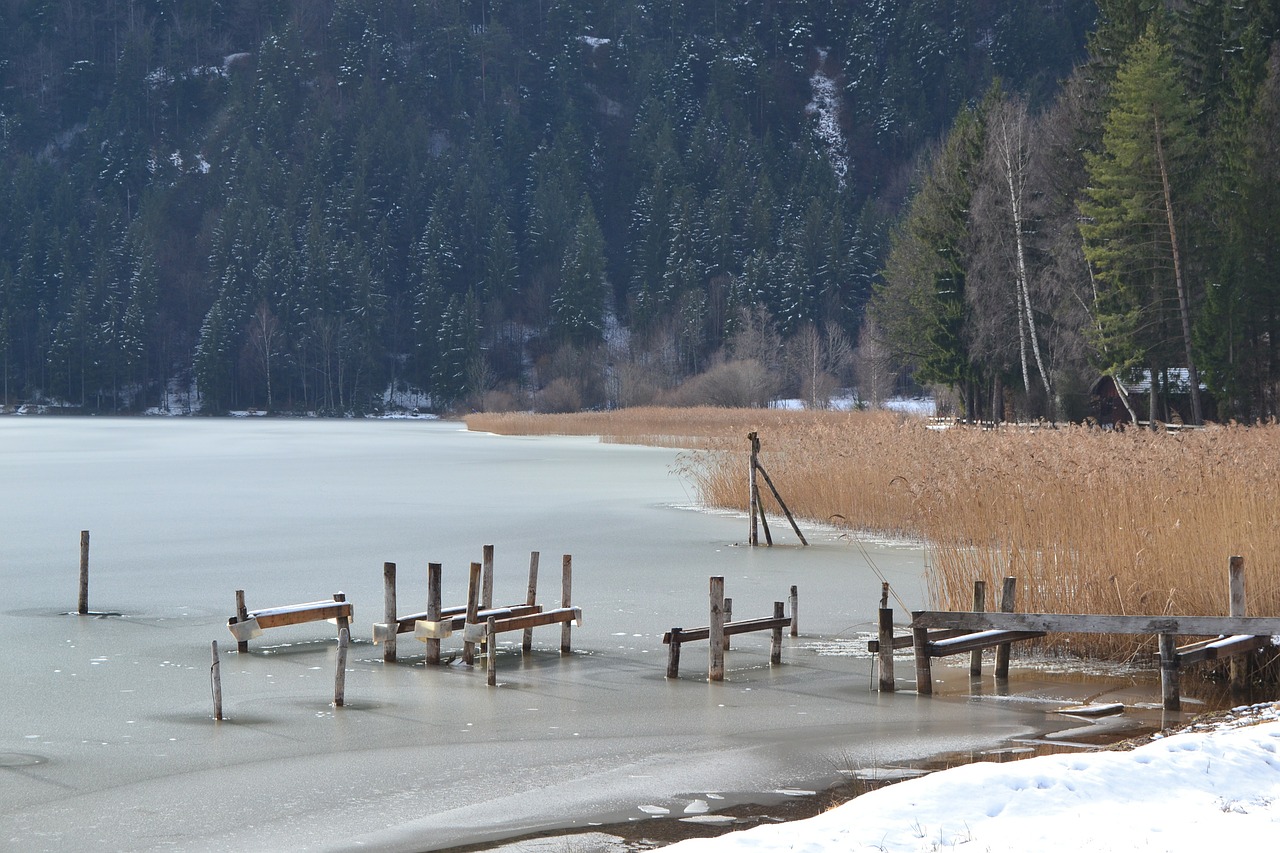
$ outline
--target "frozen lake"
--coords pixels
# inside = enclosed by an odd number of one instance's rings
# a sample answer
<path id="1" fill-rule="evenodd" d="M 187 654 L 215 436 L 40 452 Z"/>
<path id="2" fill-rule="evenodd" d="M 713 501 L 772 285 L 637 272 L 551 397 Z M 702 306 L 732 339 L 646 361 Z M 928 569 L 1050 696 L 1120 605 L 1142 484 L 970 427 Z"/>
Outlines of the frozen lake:
<path id="1" fill-rule="evenodd" d="M 417 421 L 14 418 L 0 418 L 0 481 L 3 485 L 0 627 L 0 848 L 25 850 L 156 849 L 427 850 L 594 822 L 644 818 L 661 807 L 679 815 L 695 800 L 758 798 L 785 787 L 826 785 L 846 771 L 983 746 L 1045 729 L 1045 709 L 1035 703 L 875 694 L 863 635 L 872 628 L 883 575 L 911 608 L 924 606 L 922 551 L 901 545 L 861 543 L 833 531 L 807 532 L 813 547 L 800 548 L 785 525 L 773 524 L 779 547 L 747 549 L 745 517 L 698 511 L 673 451 L 602 444 L 587 438 L 515 438 L 469 433 L 456 423 Z M 530 549 L 541 551 L 540 602 L 559 602 L 560 554 L 573 554 L 574 602 L 585 611 L 569 657 L 560 658 L 558 626 L 535 630 L 533 655 L 522 660 L 512 633 L 500 648 L 499 688 L 487 688 L 482 668 L 424 667 L 419 643 L 402 634 L 400 664 L 384 664 L 369 627 L 382 616 L 382 562 L 398 563 L 400 612 L 425 609 L 427 562 L 443 562 L 445 604 L 464 602 L 467 568 L 487 542 L 496 545 L 495 603 L 523 601 Z M 665 680 L 664 630 L 706 624 L 708 576 L 723 575 L 738 618 L 764 616 L 798 584 L 801 637 L 786 639 L 782 667 L 768 667 L 768 634 L 735 637 L 724 684 L 705 683 L 706 644 L 685 646 L 680 680 Z M 225 625 L 240 587 L 252 608 L 316 600 L 342 590 L 355 607 L 345 709 L 331 707 L 336 651 L 331 625 L 317 623 L 269 631 L 240 656 Z M 74 617 L 81 529 L 92 532 L 90 608 L 113 617 Z M 225 722 L 212 721 L 210 640 L 221 646 Z M 462 645 L 454 637 L 443 642 L 446 657 Z"/>

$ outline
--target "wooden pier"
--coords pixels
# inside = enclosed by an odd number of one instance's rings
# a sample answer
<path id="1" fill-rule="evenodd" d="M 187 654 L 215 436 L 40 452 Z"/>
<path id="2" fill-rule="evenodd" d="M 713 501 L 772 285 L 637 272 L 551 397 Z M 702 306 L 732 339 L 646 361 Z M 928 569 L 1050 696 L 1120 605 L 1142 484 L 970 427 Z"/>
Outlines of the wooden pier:
<path id="1" fill-rule="evenodd" d="M 795 626 L 794 611 L 798 597 L 796 586 L 791 587 L 792 616 L 785 615 L 785 604 L 779 601 L 773 603 L 773 616 L 731 622 L 732 602 L 724 597 L 724 576 L 712 576 L 710 580 L 710 618 L 708 626 L 689 629 L 674 627 L 664 634 L 663 641 L 669 648 L 666 678 L 678 678 L 682 643 L 709 640 L 708 667 L 708 681 L 723 681 L 725 676 L 724 653 L 728 647 L 730 636 L 758 631 L 771 630 L 770 665 L 781 664 L 782 629 Z"/>
<path id="2" fill-rule="evenodd" d="M 1008 645 L 1054 633 L 1157 635 L 1164 710 L 1180 709 L 1179 673 L 1183 666 L 1202 661 L 1226 659 L 1271 646 L 1280 634 L 1280 617 L 1249 617 L 1245 615 L 1244 560 L 1236 555 L 1229 562 L 1230 616 L 1213 616 L 1069 614 L 1012 612 L 1013 577 L 1005 580 L 1006 606 L 992 614 L 976 607 L 974 611 L 913 611 L 910 638 L 892 636 L 892 611 L 881 607 L 880 639 L 871 642 L 868 649 L 878 652 L 881 665 L 880 690 L 892 690 L 892 649 L 914 647 L 918 695 L 932 694 L 931 659 L 994 647 L 1005 650 L 997 655 L 996 678 L 1008 678 Z M 1242 687 L 1244 667 L 1232 666 L 1232 687 Z M 1178 647 L 1177 637 L 1212 637 Z M 973 658 L 971 674 L 981 674 L 980 657 Z"/>

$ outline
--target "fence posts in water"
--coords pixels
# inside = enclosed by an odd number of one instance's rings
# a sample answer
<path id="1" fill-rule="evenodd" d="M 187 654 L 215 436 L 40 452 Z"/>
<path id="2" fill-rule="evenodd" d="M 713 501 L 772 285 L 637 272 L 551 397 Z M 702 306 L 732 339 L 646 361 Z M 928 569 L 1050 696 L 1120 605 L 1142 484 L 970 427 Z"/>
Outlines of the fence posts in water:
<path id="1" fill-rule="evenodd" d="M 1245 579 L 1244 574 L 1244 557 L 1238 555 L 1229 557 L 1229 615 L 1233 617 L 1243 617 L 1247 615 Z M 1230 658 L 1229 665 L 1229 690 L 1239 692 L 1246 686 L 1250 657 L 1237 655 Z"/>
<path id="2" fill-rule="evenodd" d="M 248 613 L 245 598 L 245 593 L 243 589 L 237 589 L 235 592 L 235 602 L 237 618 L 238 623 L 248 620 Z M 248 653 L 248 642 L 246 638 L 237 642 L 237 653 Z"/>
<path id="3" fill-rule="evenodd" d="M 481 575 L 481 562 L 471 562 L 470 567 L 466 616 L 466 625 L 475 624 L 478 617 Z M 462 662 L 469 666 L 474 665 L 475 651 L 475 642 L 464 641 Z"/>
<path id="4" fill-rule="evenodd" d="M 428 563 L 428 580 L 427 621 L 436 622 L 441 620 L 442 600 L 441 586 L 442 582 L 442 565 L 438 563 Z M 425 640 L 425 662 L 430 665 L 440 664 L 440 642 L 439 637 Z"/>
<path id="5" fill-rule="evenodd" d="M 384 622 L 392 628 L 384 642 L 384 662 L 391 663 L 397 661 L 396 626 L 398 621 L 397 610 L 396 581 L 397 566 L 395 562 L 384 562 Z"/>
<path id="6" fill-rule="evenodd" d="M 214 718 L 218 721 L 223 720 L 223 713 L 220 671 L 220 661 L 218 651 L 218 643 L 214 639 L 212 646 L 211 682 L 214 707 Z"/>
<path id="7" fill-rule="evenodd" d="M 494 547 L 491 543 L 483 546 L 482 551 L 483 577 L 480 607 L 484 610 L 492 609 L 493 605 L 494 565 Z"/>
<path id="8" fill-rule="evenodd" d="M 90 534 L 89 530 L 82 530 L 80 534 L 79 594 L 78 599 L 78 614 L 85 615 L 89 613 L 88 602 L 89 572 L 89 554 Z"/>
<path id="9" fill-rule="evenodd" d="M 537 581 L 540 557 L 540 552 L 535 550 L 530 552 L 530 561 L 526 603 L 530 608 L 536 604 Z M 523 631 L 522 646 L 522 654 L 529 654 L 532 650 L 533 628 L 528 628 Z"/>
<path id="10" fill-rule="evenodd" d="M 895 688 L 895 680 L 893 654 L 894 649 L 893 620 L 893 610 L 888 607 L 889 583 L 883 581 L 878 613 L 878 635 L 879 689 L 883 692 L 893 692 Z"/>
<path id="11" fill-rule="evenodd" d="M 780 625 L 772 629 L 771 635 L 770 656 L 770 665 L 781 665 L 782 637 L 782 628 Z M 774 619 L 781 619 L 785 617 L 785 606 L 782 601 L 774 602 L 773 615 Z"/>
<path id="12" fill-rule="evenodd" d="M 568 608 L 572 606 L 572 556 L 566 553 L 562 558 L 562 608 Z M 571 654 L 571 630 L 570 623 L 566 621 L 562 625 L 560 650 L 562 655 Z"/>
<path id="13" fill-rule="evenodd" d="M 986 580 L 975 580 L 973 592 L 973 612 L 985 612 L 986 606 Z M 983 649 L 976 649 L 971 652 L 970 671 L 970 676 L 981 676 Z"/>
<path id="14" fill-rule="evenodd" d="M 1002 643 L 997 646 L 994 676 L 998 679 L 1008 679 L 1011 651 L 1012 643 Z M 1004 579 L 1003 583 L 1000 610 L 1005 613 L 1015 613 L 1016 577 L 1009 576 Z"/>
<path id="15" fill-rule="evenodd" d="M 1167 711 L 1176 711 L 1180 709 L 1180 662 L 1177 651 L 1176 636 L 1170 633 L 1160 633 L 1159 638 L 1159 654 L 1160 662 L 1163 709 Z"/>
<path id="16" fill-rule="evenodd" d="M 795 584 L 790 587 L 790 608 L 791 616 L 790 637 L 798 637 L 798 588 Z"/>
<path id="17" fill-rule="evenodd" d="M 491 687 L 496 686 L 497 644 L 496 617 L 491 615 L 487 619 L 486 629 L 487 645 L 487 685 Z"/>
<path id="18" fill-rule="evenodd" d="M 347 651 L 350 640 L 349 628 L 344 625 L 339 629 L 337 665 L 335 677 L 334 707 L 343 707 L 345 700 L 345 679 L 347 655 Z M 346 620 L 340 618 L 340 623 Z"/>
<path id="19" fill-rule="evenodd" d="M 724 629 L 725 620 L 724 607 L 724 576 L 711 576 L 710 581 L 710 615 L 708 680 L 714 682 L 724 680 L 724 642 L 725 638 Z"/>

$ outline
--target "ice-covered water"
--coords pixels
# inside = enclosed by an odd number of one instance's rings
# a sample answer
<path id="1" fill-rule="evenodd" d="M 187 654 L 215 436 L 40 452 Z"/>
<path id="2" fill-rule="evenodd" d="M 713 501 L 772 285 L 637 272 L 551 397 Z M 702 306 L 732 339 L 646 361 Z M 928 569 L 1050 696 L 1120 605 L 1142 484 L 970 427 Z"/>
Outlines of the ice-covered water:
<path id="1" fill-rule="evenodd" d="M 0 849 L 166 849 L 425 850 L 544 828 L 705 810 L 709 800 L 816 784 L 854 769 L 985 744 L 1036 728 L 1043 709 L 873 693 L 869 659 L 821 653 L 871 627 L 883 575 L 912 608 L 923 606 L 920 551 L 909 547 L 860 543 L 831 531 L 814 531 L 805 549 L 779 524 L 775 549 L 744 548 L 745 518 L 693 511 L 689 487 L 674 473 L 675 451 L 601 444 L 584 438 L 514 438 L 468 433 L 455 423 L 419 421 L 0 418 L 0 584 Z M 426 562 L 443 562 L 446 604 L 463 602 L 468 565 L 488 542 L 496 545 L 496 602 L 523 600 L 530 549 L 541 551 L 541 601 L 559 601 L 560 554 L 573 554 L 573 599 L 585 611 L 571 657 L 560 658 L 558 626 L 536 630 L 534 655 L 524 659 L 503 643 L 495 690 L 477 667 L 424 668 L 418 643 L 402 634 L 400 664 L 384 664 L 369 627 L 382 616 L 382 562 L 399 564 L 401 612 L 425 609 Z M 685 646 L 680 681 L 665 680 L 664 630 L 706 624 L 708 575 L 723 575 L 738 618 L 765 615 L 798 584 L 802 638 L 787 641 L 782 667 L 768 667 L 767 634 L 735 637 L 725 684 L 705 684 L 706 645 Z M 253 608 L 315 600 L 343 590 L 356 609 L 344 708 L 331 707 L 337 648 L 325 623 L 271 630 L 239 656 L 226 626 L 239 587 Z M 81 529 L 92 531 L 90 608 L 110 616 L 74 617 Z M 209 645 L 219 644 L 226 721 L 212 721 Z"/>

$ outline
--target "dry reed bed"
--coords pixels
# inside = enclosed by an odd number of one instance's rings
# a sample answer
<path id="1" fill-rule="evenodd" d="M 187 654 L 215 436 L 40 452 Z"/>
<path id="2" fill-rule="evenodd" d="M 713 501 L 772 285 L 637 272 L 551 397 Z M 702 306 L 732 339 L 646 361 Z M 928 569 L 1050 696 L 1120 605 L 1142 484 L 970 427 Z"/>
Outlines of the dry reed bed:
<path id="1" fill-rule="evenodd" d="M 645 436 L 681 436 L 681 440 L 645 442 L 711 450 L 686 458 L 685 468 L 706 504 L 746 510 L 747 431 L 759 430 L 763 443 L 761 459 L 793 511 L 801 517 L 826 520 L 851 528 L 921 538 L 929 544 L 931 597 L 939 608 L 970 609 L 974 579 L 985 579 L 993 592 L 1009 574 L 1018 577 L 1020 611 L 1144 614 L 1223 615 L 1227 613 L 1226 563 L 1231 554 L 1245 555 L 1251 615 L 1280 615 L 1280 579 L 1274 562 L 1280 546 L 1275 504 L 1276 483 L 1280 483 L 1280 427 L 1220 427 L 1170 434 L 1134 430 L 1118 433 L 1075 427 L 984 431 L 964 428 L 933 430 L 921 421 L 888 414 L 725 410 L 645 410 L 574 416 L 526 416 L 519 422 L 543 432 L 608 435 L 619 442 Z M 1119 637 L 1060 637 L 1052 646 L 1117 659 L 1151 647 L 1150 641 Z"/>

